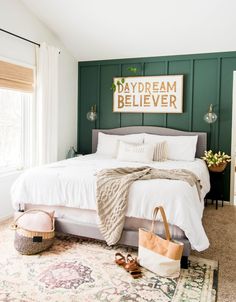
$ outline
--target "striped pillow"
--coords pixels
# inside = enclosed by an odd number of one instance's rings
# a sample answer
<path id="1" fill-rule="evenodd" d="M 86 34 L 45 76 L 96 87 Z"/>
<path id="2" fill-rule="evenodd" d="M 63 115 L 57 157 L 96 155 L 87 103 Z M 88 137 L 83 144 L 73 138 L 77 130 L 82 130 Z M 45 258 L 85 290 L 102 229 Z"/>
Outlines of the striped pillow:
<path id="1" fill-rule="evenodd" d="M 153 160 L 156 161 L 166 161 L 167 159 L 168 152 L 167 147 L 167 142 L 165 141 L 161 141 L 163 142 L 156 143 L 155 146 Z"/>

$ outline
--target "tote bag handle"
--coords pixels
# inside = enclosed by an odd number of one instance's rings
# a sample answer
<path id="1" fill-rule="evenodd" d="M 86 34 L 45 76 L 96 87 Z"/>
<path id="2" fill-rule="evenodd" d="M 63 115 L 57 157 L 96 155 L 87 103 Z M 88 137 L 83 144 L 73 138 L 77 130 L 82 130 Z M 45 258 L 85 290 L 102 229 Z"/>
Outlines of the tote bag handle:
<path id="1" fill-rule="evenodd" d="M 171 237 L 168 224 L 166 217 L 165 212 L 163 208 L 163 207 L 159 206 L 161 207 L 155 207 L 154 211 L 153 212 L 153 218 L 151 228 L 151 232 L 154 233 L 154 226 L 158 212 L 160 209 L 161 216 L 162 216 L 165 229 L 166 238 L 169 242 L 171 239 Z"/>

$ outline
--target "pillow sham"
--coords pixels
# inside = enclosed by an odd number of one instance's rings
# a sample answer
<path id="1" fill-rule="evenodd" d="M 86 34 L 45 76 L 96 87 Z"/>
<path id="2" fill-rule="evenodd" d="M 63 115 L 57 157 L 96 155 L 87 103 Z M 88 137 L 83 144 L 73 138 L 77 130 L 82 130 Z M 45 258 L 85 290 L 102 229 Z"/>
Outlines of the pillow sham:
<path id="1" fill-rule="evenodd" d="M 119 145 L 117 157 L 117 160 L 124 161 L 138 162 L 149 163 L 153 160 L 154 148 L 156 147 L 152 144 L 133 144 L 121 141 L 120 140 Z"/>
<path id="2" fill-rule="evenodd" d="M 144 143 L 146 144 L 155 143 L 159 143 L 163 141 L 166 141 L 167 145 L 167 158 L 171 160 L 190 161 L 194 161 L 195 157 L 197 143 L 198 137 L 197 135 L 191 136 L 166 136 L 158 135 L 146 134 L 145 132 L 144 137 Z"/>
<path id="3" fill-rule="evenodd" d="M 155 147 L 154 150 L 153 160 L 156 161 L 165 161 L 167 160 L 168 152 L 167 142 L 166 141 L 162 141 L 162 142 L 157 143 L 153 146 Z"/>
<path id="4" fill-rule="evenodd" d="M 119 143 L 119 141 L 122 141 L 137 144 L 142 144 L 144 139 L 144 135 L 143 133 L 139 134 L 121 135 L 112 135 L 99 132 L 98 135 L 98 140 L 97 151 L 96 153 L 104 155 L 108 155 L 114 157 L 116 157 Z"/>

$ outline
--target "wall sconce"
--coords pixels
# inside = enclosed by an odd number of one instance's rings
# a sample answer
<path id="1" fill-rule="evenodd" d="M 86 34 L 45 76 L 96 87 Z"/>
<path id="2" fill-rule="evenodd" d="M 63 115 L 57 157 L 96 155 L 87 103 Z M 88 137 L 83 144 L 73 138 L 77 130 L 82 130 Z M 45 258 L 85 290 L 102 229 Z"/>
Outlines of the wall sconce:
<path id="1" fill-rule="evenodd" d="M 90 110 L 87 114 L 87 119 L 92 122 L 94 122 L 97 118 L 96 105 L 92 105 Z"/>
<path id="2" fill-rule="evenodd" d="M 210 124 L 211 124 L 215 122 L 216 122 L 217 118 L 217 116 L 213 111 L 213 105 L 211 104 L 209 108 L 208 113 L 207 112 L 204 116 L 204 121 Z"/>

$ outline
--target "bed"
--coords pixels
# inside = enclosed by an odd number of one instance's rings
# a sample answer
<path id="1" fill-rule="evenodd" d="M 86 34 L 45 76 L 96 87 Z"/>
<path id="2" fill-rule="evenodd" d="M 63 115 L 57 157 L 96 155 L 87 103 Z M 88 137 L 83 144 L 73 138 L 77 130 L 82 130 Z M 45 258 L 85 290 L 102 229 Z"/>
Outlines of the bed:
<path id="1" fill-rule="evenodd" d="M 23 209 L 40 208 L 50 211 L 54 210 L 56 218 L 56 231 L 102 240 L 103 238 L 98 227 L 98 218 L 96 212 L 96 172 L 106 168 L 127 167 L 125 166 L 136 167 L 143 166 L 142 163 L 119 162 L 115 159 L 97 153 L 98 133 L 121 135 L 145 133 L 172 136 L 197 136 L 196 159 L 191 162 L 175 161 L 153 162 L 149 165 L 155 168 L 172 169 L 184 168 L 193 172 L 200 178 L 202 187 L 200 200 L 196 189 L 183 182 L 163 179 L 144 181 L 140 180 L 133 183 L 130 189 L 125 223 L 124 228 L 119 244 L 137 247 L 138 243 L 138 231 L 139 227 L 150 228 L 153 208 L 158 205 L 164 206 L 170 226 L 172 238 L 184 242 L 184 249 L 182 266 L 186 266 L 186 262 L 192 248 L 201 251 L 208 248 L 209 242 L 202 225 L 202 217 L 204 206 L 204 197 L 210 188 L 208 171 L 204 162 L 199 158 L 206 149 L 206 133 L 187 132 L 166 128 L 137 126 L 139 127 L 127 127 L 112 129 L 94 129 L 92 139 L 92 154 L 78 157 L 44 166 L 31 169 L 25 172 L 17 179 L 12 188 L 12 200 L 15 210 Z M 164 237 L 163 222 L 157 221 L 157 233 Z"/>

